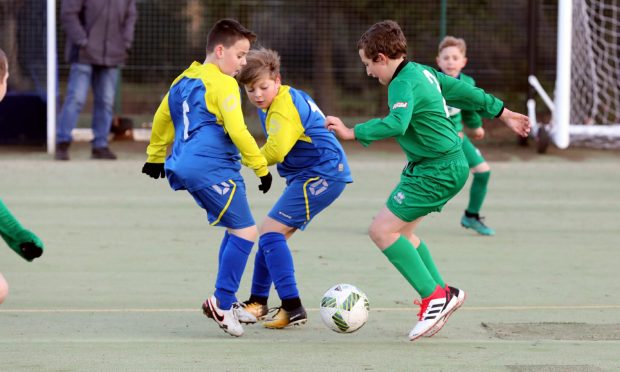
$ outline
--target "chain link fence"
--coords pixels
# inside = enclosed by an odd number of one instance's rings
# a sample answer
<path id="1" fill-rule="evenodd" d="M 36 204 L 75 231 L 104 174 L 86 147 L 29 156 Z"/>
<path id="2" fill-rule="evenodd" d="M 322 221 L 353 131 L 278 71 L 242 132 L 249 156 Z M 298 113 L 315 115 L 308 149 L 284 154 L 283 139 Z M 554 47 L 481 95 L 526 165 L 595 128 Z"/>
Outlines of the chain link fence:
<path id="1" fill-rule="evenodd" d="M 305 90 L 313 96 L 324 112 L 344 116 L 365 118 L 386 113 L 386 91 L 366 75 L 357 53 L 356 42 L 363 32 L 375 22 L 386 19 L 396 20 L 402 27 L 408 40 L 409 59 L 434 66 L 440 34 L 440 2 L 417 1 L 317 0 L 311 2 L 276 0 L 137 0 L 138 16 L 134 42 L 129 59 L 123 69 L 117 97 L 117 114 L 132 118 L 137 125 L 149 123 L 156 108 L 174 78 L 194 61 L 204 61 L 207 32 L 214 22 L 223 17 L 235 18 L 259 35 L 257 45 L 275 49 L 281 54 L 284 83 Z M 465 1 L 447 1 L 446 25 L 448 34 L 463 38 L 467 41 L 469 62 L 464 71 L 475 78 L 479 86 L 505 100 L 512 107 L 525 112 L 525 104 L 529 88 L 527 84 L 528 66 L 528 0 L 497 1 L 469 0 Z M 11 71 L 9 90 L 16 92 L 45 92 L 45 8 L 45 0 L 0 0 L 0 45 L 10 57 Z M 547 89 L 553 86 L 555 75 L 556 25 L 557 1 L 535 1 L 538 27 L 536 67 L 537 75 Z M 59 98 L 62 103 L 69 66 L 63 59 L 64 35 L 61 26 L 57 25 L 59 69 Z M 85 115 L 89 115 L 90 105 L 86 105 Z M 57 15 L 61 5 L 57 2 Z"/>

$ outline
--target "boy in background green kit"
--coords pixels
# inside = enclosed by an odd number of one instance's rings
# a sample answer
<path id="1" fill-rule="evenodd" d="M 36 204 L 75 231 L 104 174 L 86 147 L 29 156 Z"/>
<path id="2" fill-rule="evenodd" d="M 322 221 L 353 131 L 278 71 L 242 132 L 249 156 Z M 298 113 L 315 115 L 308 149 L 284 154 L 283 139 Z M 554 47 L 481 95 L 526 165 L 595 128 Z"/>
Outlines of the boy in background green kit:
<path id="1" fill-rule="evenodd" d="M 495 230 L 485 225 L 479 214 L 486 196 L 491 170 L 489 165 L 481 154 L 480 150 L 473 145 L 468 136 L 463 130 L 463 122 L 474 140 L 483 139 L 485 134 L 480 116 L 474 111 L 449 107 L 450 117 L 454 123 L 456 129 L 462 139 L 462 148 L 468 163 L 473 179 L 469 195 L 469 203 L 461 219 L 461 226 L 471 229 L 482 235 L 491 236 L 495 234 Z M 466 42 L 462 39 L 447 35 L 439 44 L 436 62 L 442 72 L 449 76 L 453 77 L 471 85 L 476 86 L 473 78 L 461 72 L 467 63 L 466 50 Z"/>

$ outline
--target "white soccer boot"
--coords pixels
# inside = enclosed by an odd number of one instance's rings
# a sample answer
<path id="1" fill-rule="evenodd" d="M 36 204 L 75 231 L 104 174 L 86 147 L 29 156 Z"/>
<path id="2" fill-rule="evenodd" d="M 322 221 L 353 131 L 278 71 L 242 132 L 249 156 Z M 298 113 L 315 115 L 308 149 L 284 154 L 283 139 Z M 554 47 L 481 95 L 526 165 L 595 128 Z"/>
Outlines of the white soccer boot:
<path id="1" fill-rule="evenodd" d="M 257 322 L 258 321 L 257 317 L 247 310 L 243 303 L 239 302 L 235 302 L 234 304 L 233 302 L 232 308 L 236 315 L 240 323 L 245 324 L 253 324 Z"/>
<path id="2" fill-rule="evenodd" d="M 419 320 L 413 329 L 409 333 L 409 338 L 411 342 L 421 337 L 435 326 L 447 314 L 452 310 L 456 303 L 455 301 L 450 302 L 450 294 L 438 285 L 433 293 L 420 301 L 416 300 L 415 303 L 421 306 L 418 315 Z"/>
<path id="3" fill-rule="evenodd" d="M 219 302 L 213 294 L 202 305 L 203 311 L 206 316 L 213 319 L 217 323 L 219 327 L 232 336 L 238 337 L 243 335 L 244 331 L 242 326 L 233 307 L 228 310 L 223 310 L 219 308 Z"/>
<path id="4" fill-rule="evenodd" d="M 467 296 L 466 295 L 465 291 L 461 290 L 457 288 L 446 285 L 445 289 L 450 291 L 451 297 L 450 301 L 454 301 L 455 305 L 453 306 L 451 311 L 443 318 L 429 331 L 423 337 L 431 337 L 441 330 L 447 321 L 450 316 L 459 308 L 463 305 Z"/>

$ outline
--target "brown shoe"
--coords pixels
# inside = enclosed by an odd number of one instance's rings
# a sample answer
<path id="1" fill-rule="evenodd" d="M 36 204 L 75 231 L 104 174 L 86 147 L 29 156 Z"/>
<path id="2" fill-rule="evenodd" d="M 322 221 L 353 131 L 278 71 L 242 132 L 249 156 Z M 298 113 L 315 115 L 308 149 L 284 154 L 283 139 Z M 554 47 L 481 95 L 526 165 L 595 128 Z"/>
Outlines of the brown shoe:
<path id="1" fill-rule="evenodd" d="M 68 150 L 70 145 L 70 142 L 61 142 L 56 144 L 56 148 L 54 157 L 56 161 L 57 160 L 63 161 L 67 161 L 70 159 L 69 156 Z"/>
<path id="2" fill-rule="evenodd" d="M 108 147 L 104 147 L 100 148 L 93 148 L 92 151 L 91 158 L 94 159 L 117 160 L 117 156 L 112 152 L 110 150 Z"/>

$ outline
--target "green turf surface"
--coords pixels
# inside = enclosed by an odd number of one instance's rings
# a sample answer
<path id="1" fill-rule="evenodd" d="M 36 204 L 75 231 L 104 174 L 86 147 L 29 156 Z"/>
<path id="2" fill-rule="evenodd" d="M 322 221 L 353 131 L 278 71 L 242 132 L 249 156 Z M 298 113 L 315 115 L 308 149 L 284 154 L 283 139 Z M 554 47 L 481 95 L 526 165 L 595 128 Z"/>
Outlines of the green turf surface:
<path id="1" fill-rule="evenodd" d="M 492 238 L 480 237 L 458 225 L 468 197 L 464 190 L 439 214 L 430 215 L 417 231 L 427 243 L 446 281 L 467 291 L 469 299 L 437 336 L 409 343 L 406 335 L 415 322 L 414 292 L 366 236 L 367 227 L 397 181 L 403 155 L 382 151 L 351 152 L 350 161 L 355 181 L 334 205 L 290 240 L 302 299 L 309 310 L 309 322 L 305 327 L 276 331 L 248 325 L 243 338 L 231 338 L 200 313 L 200 302 L 213 291 L 216 257 L 223 229 L 208 227 L 205 216 L 187 193 L 171 191 L 165 181 L 156 181 L 139 174 L 144 159 L 141 152 L 119 150 L 120 160 L 113 162 L 90 161 L 86 145 L 75 145 L 71 162 L 53 162 L 47 154 L 0 149 L 0 196 L 22 223 L 40 235 L 47 245 L 43 256 L 29 264 L 9 249 L 0 248 L 0 269 L 12 288 L 8 298 L 0 307 L 0 371 L 94 371 L 191 370 L 246 371 L 269 370 L 389 371 L 402 370 L 541 371 L 591 371 L 620 369 L 620 294 L 618 238 L 620 234 L 620 165 L 618 152 L 586 152 L 578 156 L 552 155 L 542 157 L 504 156 L 505 161 L 494 161 L 490 190 L 482 213 L 498 234 Z M 354 283 L 368 294 L 371 310 L 369 322 L 357 333 L 342 336 L 323 327 L 317 310 L 322 293 L 338 281 Z M 267 195 L 258 192 L 256 177 L 244 171 L 254 215 L 260 221 L 284 187 L 279 179 Z M 240 299 L 247 298 L 253 259 L 249 261 L 240 291 Z M 272 291 L 271 306 L 279 304 Z"/>

